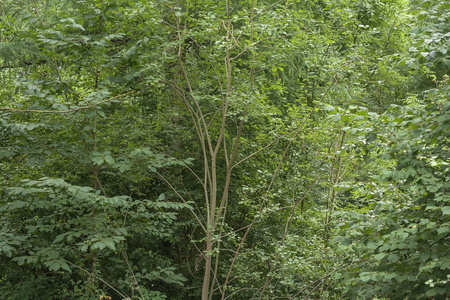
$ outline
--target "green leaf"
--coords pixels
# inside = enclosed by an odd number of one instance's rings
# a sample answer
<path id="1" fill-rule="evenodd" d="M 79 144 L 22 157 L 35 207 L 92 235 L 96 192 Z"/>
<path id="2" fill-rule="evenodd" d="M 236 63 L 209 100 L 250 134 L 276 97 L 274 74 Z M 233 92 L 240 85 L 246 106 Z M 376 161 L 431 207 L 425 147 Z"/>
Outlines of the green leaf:
<path id="1" fill-rule="evenodd" d="M 419 21 L 423 20 L 428 16 L 427 12 L 422 12 L 420 13 L 419 13 L 417 17 Z"/>
<path id="2" fill-rule="evenodd" d="M 337 115 L 333 115 L 331 119 L 333 121 L 337 121 L 341 120 L 342 116 L 339 114 L 335 114 Z"/>
<path id="3" fill-rule="evenodd" d="M 103 240 L 99 241 L 95 243 L 91 246 L 91 249 L 98 249 L 102 250 L 103 249 L 107 246 Z"/>
<path id="4" fill-rule="evenodd" d="M 391 262 L 397 262 L 399 260 L 399 256 L 396 254 L 390 254 L 388 257 L 388 261 Z"/>
<path id="5" fill-rule="evenodd" d="M 370 143 L 376 140 L 377 136 L 376 134 L 372 133 L 371 133 L 367 135 L 366 138 L 367 142 Z"/>
<path id="6" fill-rule="evenodd" d="M 332 112 L 330 111 L 335 111 L 335 110 L 334 106 L 329 105 L 325 105 L 324 110 L 328 111 Z"/>
<path id="7" fill-rule="evenodd" d="M 435 288 L 433 288 L 429 290 L 425 293 L 425 296 L 430 297 L 432 297 L 436 295 L 437 293 L 437 289 Z"/>
<path id="8" fill-rule="evenodd" d="M 105 155 L 104 158 L 105 161 L 109 164 L 113 164 L 114 162 L 114 161 L 113 157 L 109 155 Z"/>
<path id="9" fill-rule="evenodd" d="M 61 267 L 61 263 L 58 261 L 54 261 L 50 263 L 49 266 L 48 265 L 50 271 L 58 271 Z"/>
<path id="10" fill-rule="evenodd" d="M 379 253 L 375 255 L 374 258 L 378 260 L 380 260 L 384 258 L 387 254 L 385 253 Z"/>
<path id="11" fill-rule="evenodd" d="M 438 234 L 440 234 L 445 233 L 450 231 L 450 228 L 447 226 L 443 226 L 445 227 L 441 227 L 437 229 Z"/>
<path id="12" fill-rule="evenodd" d="M 15 249 L 9 245 L 8 244 L 1 246 L 0 244 L 0 249 L 3 253 L 6 256 L 11 258 L 12 256 L 12 251 L 16 250 Z"/>
<path id="13" fill-rule="evenodd" d="M 60 261 L 61 267 L 63 269 L 71 273 L 72 271 L 69 265 L 64 261 Z"/>
<path id="14" fill-rule="evenodd" d="M 102 157 L 94 157 L 92 160 L 94 163 L 95 164 L 100 166 L 101 165 L 104 163 L 104 158 Z"/>
<path id="15" fill-rule="evenodd" d="M 107 238 L 103 240 L 104 244 L 109 248 L 115 251 L 116 249 L 114 240 L 109 238 Z"/>
<path id="16" fill-rule="evenodd" d="M 378 248 L 378 247 L 374 242 L 370 242 L 368 243 L 367 244 L 367 248 L 373 250 Z"/>

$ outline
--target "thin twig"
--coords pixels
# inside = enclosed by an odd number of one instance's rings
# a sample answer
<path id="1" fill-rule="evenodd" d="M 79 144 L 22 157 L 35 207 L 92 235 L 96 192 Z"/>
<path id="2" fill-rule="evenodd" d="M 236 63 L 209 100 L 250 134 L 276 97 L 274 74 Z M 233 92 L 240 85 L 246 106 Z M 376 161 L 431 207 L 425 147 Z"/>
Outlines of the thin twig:
<path id="1" fill-rule="evenodd" d="M 94 276 L 108 286 L 122 297 L 124 298 L 122 299 L 129 299 L 131 298 L 127 295 L 121 292 L 115 288 L 110 284 L 97 275 L 90 272 L 69 261 L 64 259 L 61 259 L 64 261 L 85 272 L 91 275 L 92 276 Z"/>
<path id="2" fill-rule="evenodd" d="M 313 107 L 311 111 L 304 119 L 302 123 L 296 131 L 292 139 L 285 149 L 283 156 L 274 174 L 267 190 L 264 196 L 263 195 L 263 200 L 267 198 L 269 191 L 270 191 L 276 176 L 279 171 L 284 160 L 286 156 L 290 146 L 306 122 L 319 105 L 323 100 L 335 82 L 337 83 L 337 76 L 335 76 L 334 79 L 326 91 L 323 95 L 320 101 Z M 236 253 L 231 261 L 231 263 L 224 283 L 222 286 L 224 290 L 225 290 L 229 280 L 233 267 L 239 253 L 250 231 L 255 223 L 259 217 L 259 214 L 262 210 L 263 206 L 262 203 L 259 209 L 258 213 L 252 221 L 249 227 L 248 227 L 237 248 Z M 222 300 L 225 298 L 225 294 L 222 294 Z"/>
<path id="3" fill-rule="evenodd" d="M 177 195 L 186 205 L 187 203 L 187 201 L 182 197 L 168 180 L 158 172 L 156 170 L 155 173 L 169 185 L 169 186 Z M 203 225 L 203 224 L 197 215 L 193 210 L 194 209 L 190 208 L 189 209 L 197 220 L 199 224 L 204 231 L 204 232 L 208 232 L 207 231 Z"/>
<path id="4" fill-rule="evenodd" d="M 137 286 L 137 288 L 139 292 L 140 293 L 143 300 L 145 300 L 144 296 L 143 295 L 140 287 L 133 271 L 130 264 L 127 256 L 125 252 L 126 251 L 122 251 L 122 254 L 129 269 L 133 277 L 134 281 L 134 282 Z"/>
<path id="5" fill-rule="evenodd" d="M 361 261 L 357 261 L 347 264 L 344 265 L 344 263 L 330 273 L 325 276 L 320 278 L 307 286 L 294 295 L 290 298 L 288 299 L 290 300 L 294 299 L 297 296 L 303 293 L 306 289 L 315 284 L 319 282 L 321 282 L 304 298 L 308 298 L 309 295 L 313 292 L 329 278 L 333 274 L 338 271 L 356 263 L 358 263 Z"/>

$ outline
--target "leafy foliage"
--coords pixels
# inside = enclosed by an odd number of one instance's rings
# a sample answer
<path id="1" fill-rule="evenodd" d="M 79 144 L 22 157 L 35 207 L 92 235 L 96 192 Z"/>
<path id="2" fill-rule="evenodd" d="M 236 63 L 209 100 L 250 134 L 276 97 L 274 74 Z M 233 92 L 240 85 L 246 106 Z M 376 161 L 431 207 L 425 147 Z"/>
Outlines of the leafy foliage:
<path id="1" fill-rule="evenodd" d="M 353 280 L 351 293 L 360 294 L 363 288 L 366 297 L 377 295 L 399 298 L 412 297 L 416 298 L 441 296 L 447 294 L 449 282 L 447 276 L 449 264 L 448 240 L 449 214 L 447 209 L 449 200 L 448 193 L 448 143 L 449 105 L 448 101 L 441 107 L 433 105 L 410 108 L 395 107 L 384 115 L 379 117 L 379 129 L 370 133 L 380 138 L 373 139 L 369 147 L 378 140 L 385 145 L 378 157 L 385 160 L 395 160 L 395 166 L 381 171 L 379 175 L 373 177 L 373 185 L 379 187 L 374 194 L 365 189 L 365 197 L 370 197 L 371 205 L 357 214 L 353 212 L 344 219 L 350 219 L 349 223 L 342 223 L 338 228 L 347 230 L 349 240 L 340 240 L 346 243 L 353 242 L 352 246 L 356 249 L 364 249 L 368 261 L 354 270 L 358 276 Z"/>
<path id="2" fill-rule="evenodd" d="M 11 299 L 126 299 L 243 299 L 302 298 L 329 299 L 385 297 L 390 299 L 448 297 L 448 176 L 448 4 L 438 1 L 366 1 L 138 1 L 4 1 L 1 5 L 0 86 L 0 261 L 0 298 Z"/>

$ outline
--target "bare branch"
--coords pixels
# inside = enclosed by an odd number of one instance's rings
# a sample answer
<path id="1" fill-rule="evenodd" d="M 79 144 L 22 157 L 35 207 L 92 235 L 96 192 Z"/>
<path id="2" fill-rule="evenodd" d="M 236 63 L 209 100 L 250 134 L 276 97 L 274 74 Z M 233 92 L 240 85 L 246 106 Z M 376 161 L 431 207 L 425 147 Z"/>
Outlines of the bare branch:
<path id="1" fill-rule="evenodd" d="M 269 192 L 277 175 L 286 156 L 291 144 L 302 128 L 306 121 L 307 121 L 318 106 L 323 100 L 335 82 L 337 83 L 337 76 L 335 76 L 334 79 L 326 91 L 323 95 L 320 101 L 316 104 L 308 115 L 304 119 L 302 123 L 297 130 L 294 135 L 292 140 L 287 146 L 285 150 L 282 158 L 274 174 L 267 190 L 264 196 L 263 195 L 263 200 L 267 198 Z M 247 229 L 239 244 L 235 254 L 231 262 L 224 284 L 222 286 L 225 291 L 228 283 L 231 272 L 233 268 L 238 255 L 249 233 L 253 226 L 256 222 L 258 218 L 258 214 L 262 211 L 263 206 L 262 203 L 259 209 L 258 213 L 252 221 L 250 225 Z M 224 300 L 226 294 L 222 294 L 221 300 Z"/>
<path id="2" fill-rule="evenodd" d="M 183 202 L 183 203 L 187 204 L 187 201 L 182 197 L 168 180 L 158 172 L 156 171 L 154 172 L 167 183 L 169 186 L 177 195 Z M 197 215 L 193 210 L 194 209 L 190 208 L 189 209 L 197 220 L 199 224 L 202 228 L 205 233 L 207 232 L 203 224 Z"/>
<path id="3" fill-rule="evenodd" d="M 82 268 L 75 264 L 67 260 L 63 259 L 61 259 L 73 266 L 91 275 L 92 276 L 94 276 L 108 286 L 113 290 L 119 294 L 119 295 L 125 299 L 130 299 L 129 296 L 122 292 L 121 292 L 115 288 L 110 284 L 97 275 L 96 274 L 92 274 L 87 270 L 83 268 Z"/>

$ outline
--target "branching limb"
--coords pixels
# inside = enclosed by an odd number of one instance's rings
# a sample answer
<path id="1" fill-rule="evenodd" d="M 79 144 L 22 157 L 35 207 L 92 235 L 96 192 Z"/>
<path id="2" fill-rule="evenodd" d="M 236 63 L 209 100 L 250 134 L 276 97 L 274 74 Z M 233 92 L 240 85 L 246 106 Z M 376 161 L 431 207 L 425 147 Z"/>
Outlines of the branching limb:
<path id="1" fill-rule="evenodd" d="M 187 204 L 187 201 L 182 197 L 168 180 L 158 172 L 156 171 L 155 173 L 168 185 L 176 194 L 183 202 L 183 203 Z M 193 210 L 192 208 L 188 208 L 197 220 L 204 232 L 208 232 L 207 231 L 200 219 L 197 215 Z"/>
<path id="2" fill-rule="evenodd" d="M 266 199 L 270 191 L 274 181 L 277 175 L 286 156 L 291 144 L 298 134 L 303 127 L 303 126 L 326 96 L 331 88 L 337 80 L 337 76 L 335 76 L 334 79 L 322 97 L 320 101 L 316 104 L 308 115 L 304 119 L 302 123 L 297 130 L 294 135 L 291 141 L 287 146 L 282 157 L 274 174 L 267 190 L 264 196 L 263 195 L 263 200 Z M 263 207 L 262 203 L 257 214 L 244 234 L 233 258 L 230 265 L 225 281 L 223 285 L 223 289 L 225 290 L 229 280 L 234 264 L 241 249 L 250 231 L 255 223 L 259 217 L 259 215 Z M 223 292 L 221 299 L 224 300 L 226 295 Z"/>

